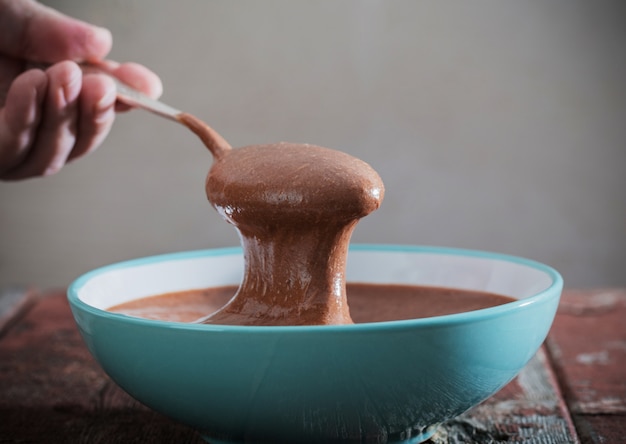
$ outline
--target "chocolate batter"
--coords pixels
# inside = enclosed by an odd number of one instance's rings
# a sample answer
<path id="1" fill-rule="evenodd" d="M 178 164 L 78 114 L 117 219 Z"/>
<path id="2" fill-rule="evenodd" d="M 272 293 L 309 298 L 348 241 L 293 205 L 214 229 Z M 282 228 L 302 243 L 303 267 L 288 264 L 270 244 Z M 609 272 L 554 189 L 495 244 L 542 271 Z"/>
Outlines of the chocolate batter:
<path id="1" fill-rule="evenodd" d="M 206 181 L 207 198 L 220 214 L 238 230 L 244 251 L 245 267 L 243 280 L 234 297 L 223 308 L 200 321 L 206 323 L 252 325 L 352 324 L 346 299 L 345 267 L 349 241 L 357 221 L 379 207 L 384 194 L 383 183 L 377 173 L 365 162 L 341 152 L 313 145 L 286 143 L 257 145 L 234 149 L 217 133 L 194 116 L 183 113 L 178 119 L 197 134 L 215 157 Z"/>
<path id="2" fill-rule="evenodd" d="M 347 283 L 347 299 L 350 306 L 350 313 L 355 323 L 390 321 L 431 317 L 477 310 L 503 304 L 515 299 L 491 293 L 466 290 L 419 286 Z M 148 319 L 183 322 L 192 322 L 222 307 L 237 291 L 236 285 L 170 293 L 135 300 L 110 308 L 110 311 Z"/>
<path id="3" fill-rule="evenodd" d="M 206 190 L 208 199 L 221 215 L 239 230 L 245 258 L 244 278 L 237 294 L 224 308 L 201 321 L 206 323 L 256 325 L 298 325 L 351 323 L 346 297 L 345 274 L 347 251 L 351 234 L 358 220 L 378 208 L 383 196 L 383 185 L 379 176 L 368 164 L 344 153 L 316 146 L 285 143 L 244 147 L 229 151 L 215 162 L 208 175 Z"/>

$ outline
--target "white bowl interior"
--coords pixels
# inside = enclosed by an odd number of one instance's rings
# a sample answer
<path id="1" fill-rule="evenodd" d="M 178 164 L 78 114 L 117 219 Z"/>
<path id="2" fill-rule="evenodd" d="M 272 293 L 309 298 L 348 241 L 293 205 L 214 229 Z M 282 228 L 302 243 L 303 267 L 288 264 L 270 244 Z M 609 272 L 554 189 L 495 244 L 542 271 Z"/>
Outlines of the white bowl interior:
<path id="1" fill-rule="evenodd" d="M 409 284 L 459 288 L 492 292 L 520 299 L 529 297 L 548 288 L 553 282 L 553 277 L 537 264 L 504 256 L 469 252 L 414 250 L 354 249 L 349 252 L 346 279 L 350 282 Z M 111 266 L 94 272 L 77 288 L 79 299 L 95 308 L 103 309 L 138 298 L 171 292 L 219 286 L 240 284 L 243 271 L 243 259 L 240 253 L 230 250 L 222 254 L 180 254 L 168 255 L 163 258 L 149 258 Z"/>
<path id="2" fill-rule="evenodd" d="M 494 254 L 471 252 L 467 255 L 463 254 L 438 252 L 387 251 L 365 252 L 357 251 L 350 254 L 347 269 L 347 280 L 354 282 L 407 284 L 458 288 L 496 293 L 520 299 L 534 295 L 548 288 L 553 282 L 552 276 L 529 261 Z"/>

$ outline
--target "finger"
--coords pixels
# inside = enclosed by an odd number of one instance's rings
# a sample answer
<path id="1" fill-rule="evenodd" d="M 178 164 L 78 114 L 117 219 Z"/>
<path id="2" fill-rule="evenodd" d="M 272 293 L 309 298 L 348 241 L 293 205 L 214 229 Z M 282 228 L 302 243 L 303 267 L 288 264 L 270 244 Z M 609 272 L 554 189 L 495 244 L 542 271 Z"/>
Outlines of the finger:
<path id="1" fill-rule="evenodd" d="M 18 58 L 50 63 L 68 59 L 78 61 L 85 61 L 98 60 L 105 57 L 111 49 L 112 39 L 110 31 L 89 24 L 62 14 L 50 8 L 31 0 L 5 0 L 0 3 L 0 52 Z"/>
<path id="2" fill-rule="evenodd" d="M 121 64 L 110 71 L 118 79 L 152 98 L 157 98 L 161 96 L 163 89 L 162 83 L 159 77 L 149 69 L 137 63 L 130 62 Z M 116 111 L 125 111 L 132 108 L 124 104 L 119 103 L 116 107 Z"/>
<path id="3" fill-rule="evenodd" d="M 0 54 L 0 107 L 3 107 L 6 101 L 8 92 L 15 79 L 21 74 L 27 70 L 24 67 L 24 62 L 20 60 Z"/>
<path id="4" fill-rule="evenodd" d="M 107 73 L 131 87 L 140 91 L 152 98 L 158 98 L 162 93 L 163 89 L 161 80 L 156 74 L 144 66 L 136 63 L 130 62 L 122 64 L 118 62 L 110 60 L 103 60 L 93 64 L 99 69 Z M 126 111 L 132 108 L 132 107 L 118 101 L 115 108 L 117 112 Z"/>
<path id="5" fill-rule="evenodd" d="M 123 82 L 136 89 L 153 98 L 158 98 L 162 94 L 163 88 L 160 78 L 150 70 L 144 66 L 137 63 L 129 62 L 121 64 L 113 70 L 112 74 Z"/>
<path id="6" fill-rule="evenodd" d="M 8 92 L 4 108 L 0 109 L 0 179 L 8 179 L 5 174 L 20 164 L 27 156 L 36 136 L 36 130 L 40 122 L 42 106 L 47 92 L 48 78 L 45 73 L 39 70 L 32 70 L 24 73 L 15 79 Z"/>
<path id="7" fill-rule="evenodd" d="M 112 79 L 104 75 L 98 75 L 91 74 L 83 76 L 83 83 L 80 95 L 79 102 L 78 132 L 75 144 L 67 161 L 78 158 L 96 149 L 102 142 L 109 132 L 113 123 L 115 116 L 115 108 L 116 94 L 115 85 Z"/>
<path id="8" fill-rule="evenodd" d="M 76 141 L 78 101 L 82 83 L 82 73 L 75 63 L 67 61 L 52 66 L 46 72 L 48 79 L 48 86 L 43 107 L 43 112 L 36 139 L 24 161 L 6 175 L 10 179 L 21 179 L 30 177 L 51 175 L 59 171 L 65 163 Z"/>

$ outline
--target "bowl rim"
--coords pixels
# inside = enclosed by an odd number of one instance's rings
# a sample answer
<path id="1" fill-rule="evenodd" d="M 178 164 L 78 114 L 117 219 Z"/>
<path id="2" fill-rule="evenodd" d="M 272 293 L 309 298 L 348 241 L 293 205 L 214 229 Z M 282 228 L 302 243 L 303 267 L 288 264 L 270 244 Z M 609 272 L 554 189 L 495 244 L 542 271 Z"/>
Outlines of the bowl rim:
<path id="1" fill-rule="evenodd" d="M 487 320 L 531 305 L 544 303 L 553 298 L 559 298 L 563 287 L 563 279 L 559 272 L 547 265 L 537 261 L 517 256 L 483 250 L 417 245 L 375 244 L 350 244 L 349 251 L 420 253 L 474 257 L 511 262 L 533 268 L 546 273 L 552 279 L 552 283 L 546 288 L 531 296 L 497 306 L 472 311 L 432 317 L 404 320 L 362 323 L 345 325 L 269 326 L 250 326 L 207 324 L 198 324 L 182 322 L 153 320 L 111 312 L 94 307 L 82 301 L 78 295 L 82 287 L 91 279 L 101 274 L 122 268 L 146 265 L 157 262 L 185 260 L 210 256 L 242 255 L 242 247 L 227 247 L 185 251 L 155 255 L 122 261 L 99 267 L 80 275 L 67 287 L 67 297 L 71 307 L 98 317 L 129 324 L 183 330 L 255 334 L 272 333 L 287 333 L 291 334 L 313 332 L 324 334 L 340 331 L 344 333 L 384 330 L 400 330 L 418 328 L 448 326 Z"/>

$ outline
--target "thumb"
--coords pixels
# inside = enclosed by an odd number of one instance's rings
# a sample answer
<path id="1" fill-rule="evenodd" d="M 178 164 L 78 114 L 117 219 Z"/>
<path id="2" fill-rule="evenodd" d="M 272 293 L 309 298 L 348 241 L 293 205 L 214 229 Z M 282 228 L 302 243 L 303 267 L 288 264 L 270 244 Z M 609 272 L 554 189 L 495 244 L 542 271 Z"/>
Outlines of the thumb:
<path id="1" fill-rule="evenodd" d="M 68 59 L 76 61 L 93 61 L 103 59 L 111 49 L 112 41 L 111 34 L 108 30 L 71 18 L 32 0 L 0 0 L 0 53 L 17 58 L 31 61 L 52 63 Z"/>

